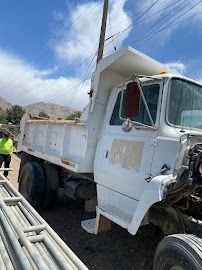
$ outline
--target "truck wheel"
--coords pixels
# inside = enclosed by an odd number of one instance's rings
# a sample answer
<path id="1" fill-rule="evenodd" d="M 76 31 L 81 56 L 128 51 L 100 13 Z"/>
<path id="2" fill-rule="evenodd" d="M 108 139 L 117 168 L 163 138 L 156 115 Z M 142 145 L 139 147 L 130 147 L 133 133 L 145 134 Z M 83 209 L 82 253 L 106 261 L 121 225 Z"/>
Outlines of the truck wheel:
<path id="1" fill-rule="evenodd" d="M 164 238 L 160 243 L 157 248 L 154 259 L 153 270 L 201 270 L 202 262 L 202 239 L 199 238 L 193 235 L 179 234 L 171 235 Z"/>
<path id="2" fill-rule="evenodd" d="M 57 195 L 59 184 L 58 174 L 56 168 L 51 164 L 45 163 L 41 164 L 41 165 L 44 175 L 45 185 L 43 197 L 40 207 L 42 208 L 46 208 L 52 205 Z"/>
<path id="3" fill-rule="evenodd" d="M 41 167 L 38 163 L 33 162 L 29 162 L 24 165 L 24 166 L 21 171 L 19 178 L 19 191 L 28 201 L 33 207 L 37 209 L 39 206 L 42 200 L 44 191 L 44 180 L 43 171 Z"/>
<path id="4" fill-rule="evenodd" d="M 22 170 L 22 169 L 26 163 L 31 161 L 30 155 L 24 152 L 22 152 L 21 155 L 20 159 L 21 157 L 21 159 L 19 171 L 18 178 L 18 183 L 19 181 L 20 174 Z"/>

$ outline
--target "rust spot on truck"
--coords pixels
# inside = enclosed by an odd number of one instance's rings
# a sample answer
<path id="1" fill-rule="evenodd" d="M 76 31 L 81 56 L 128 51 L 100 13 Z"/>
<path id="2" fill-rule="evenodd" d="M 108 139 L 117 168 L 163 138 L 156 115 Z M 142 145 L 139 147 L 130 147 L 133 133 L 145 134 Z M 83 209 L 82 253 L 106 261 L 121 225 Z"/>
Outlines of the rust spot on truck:
<path id="1" fill-rule="evenodd" d="M 144 148 L 144 142 L 135 141 L 131 141 L 118 139 L 113 139 L 111 151 L 109 159 L 109 163 L 114 164 L 120 164 L 122 168 L 128 169 L 130 170 L 134 170 L 137 172 L 139 172 L 141 164 L 143 150 Z"/>

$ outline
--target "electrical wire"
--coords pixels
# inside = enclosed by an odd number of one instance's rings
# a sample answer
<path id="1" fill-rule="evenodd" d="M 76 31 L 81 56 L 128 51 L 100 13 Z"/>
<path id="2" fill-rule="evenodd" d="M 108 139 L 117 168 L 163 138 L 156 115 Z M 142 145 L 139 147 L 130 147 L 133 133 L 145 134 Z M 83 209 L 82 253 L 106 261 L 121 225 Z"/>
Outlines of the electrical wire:
<path id="1" fill-rule="evenodd" d="M 24 104 L 26 102 L 39 95 L 50 88 L 70 74 L 74 71 L 80 67 L 86 62 L 93 56 L 97 53 L 97 46 L 99 42 L 99 39 L 95 46 L 93 50 L 93 52 L 92 54 L 83 61 L 80 63 L 75 67 L 67 73 L 62 77 L 61 77 L 54 82 L 48 86 L 44 88 L 29 98 L 26 99 L 19 103 Z M 60 91 L 55 94 L 57 94 L 71 86 L 70 84 L 69 86 L 68 86 L 64 88 Z M 96 49 L 96 51 L 95 53 L 94 51 Z"/>
<path id="2" fill-rule="evenodd" d="M 87 11 L 93 3 L 90 3 L 90 4 L 84 12 L 80 15 L 77 18 L 70 26 L 60 38 L 51 46 L 45 50 L 29 65 L 28 66 L 27 68 L 12 80 L 5 86 L 1 87 L 0 90 L 3 88 L 6 88 L 16 81 L 20 78 L 21 78 L 24 73 L 25 73 L 32 67 L 40 60 L 51 50 L 52 50 L 63 40 L 66 35 L 82 22 L 88 15 L 91 12 L 98 6 L 101 1 L 103 1 L 104 0 L 99 0 L 90 11 L 86 14 L 84 13 Z M 83 14 L 85 14 L 85 16 L 78 22 L 75 25 L 75 23 L 82 15 Z"/>
<path id="3" fill-rule="evenodd" d="M 183 22 L 195 17 L 201 14 L 202 14 L 202 12 L 200 12 L 198 13 L 193 15 L 189 17 L 175 23 L 173 23 L 165 28 L 164 30 L 171 27 Z M 105 57 L 109 55 L 114 52 L 114 50 L 109 52 L 104 55 Z M 135 40 L 134 42 L 130 43 L 130 45 L 134 44 Z"/>
<path id="4" fill-rule="evenodd" d="M 56 97 L 47 102 L 48 103 L 50 103 L 59 98 L 65 95 L 70 92 L 70 91 L 76 87 L 78 88 L 81 84 L 83 82 L 85 82 L 86 78 L 82 79 L 84 78 L 80 79 L 73 83 L 74 84 L 69 85 L 61 90 L 60 93 L 60 95 L 57 94 L 59 93 L 57 93 L 50 97 L 56 96 L 54 95 L 58 95 Z M 70 86 L 74 86 L 72 87 L 69 89 Z M 65 94 L 64 92 L 65 90 Z"/>
<path id="5" fill-rule="evenodd" d="M 111 31 L 111 35 L 114 49 L 116 52 L 116 49 L 114 41 L 112 32 L 111 21 L 109 17 L 108 18 L 108 19 Z"/>
<path id="6" fill-rule="evenodd" d="M 158 31 L 154 33 L 153 34 L 152 36 L 147 39 L 139 45 L 136 47 L 134 48 L 137 48 L 141 46 L 151 39 L 152 38 L 164 30 L 173 25 L 171 24 L 183 16 L 195 7 L 202 2 L 202 0 L 200 0 L 200 1 L 189 9 L 179 16 L 174 20 L 172 22 L 165 26 L 161 29 Z"/>
<path id="7" fill-rule="evenodd" d="M 74 68 L 64 75 L 64 77 L 61 77 L 54 82 L 48 86 L 44 88 L 38 92 L 34 95 L 29 98 L 24 100 L 21 102 L 19 103 L 23 104 L 28 101 L 42 93 L 50 88 L 60 81 L 66 76 L 67 76 L 80 67 L 92 57 L 92 55 L 90 55 L 90 56 L 80 63 L 75 67 Z"/>
<path id="8" fill-rule="evenodd" d="M 53 101 L 58 98 L 66 94 L 67 93 L 62 94 L 64 93 L 61 94 L 62 91 L 63 92 L 69 87 L 73 85 L 77 87 L 83 79 L 80 79 L 76 81 L 80 81 L 77 83 L 77 82 L 70 85 L 69 85 L 61 90 L 55 94 L 50 97 L 52 97 L 59 94 L 60 92 L 60 95 L 57 97 L 48 102 L 48 103 Z M 87 70 L 93 61 L 95 57 L 97 54 L 97 48 L 99 41 L 99 39 L 95 46 L 93 50 L 93 52 L 91 56 L 86 59 L 89 60 L 92 56 L 92 60 L 91 60 L 89 65 L 86 70 Z M 85 74 L 81 77 L 83 78 L 85 75 Z M 68 90 L 67 92 L 69 92 Z"/>
<path id="9" fill-rule="evenodd" d="M 70 107 L 74 101 L 79 91 L 81 91 L 81 90 L 83 86 L 83 82 L 85 81 L 84 79 L 85 77 L 88 73 L 88 71 L 93 61 L 95 56 L 97 55 L 95 54 L 90 63 L 86 69 L 86 71 L 84 73 L 83 77 L 82 77 L 79 85 L 75 90 L 71 98 L 70 99 L 69 103 L 68 103 L 67 107 Z"/>
<path id="10" fill-rule="evenodd" d="M 76 96 L 83 86 L 86 79 L 85 80 L 84 75 L 78 84 L 76 82 L 72 84 L 67 86 L 66 88 L 62 89 L 62 91 L 67 89 L 68 88 L 73 85 L 77 87 L 74 92 L 69 102 L 68 108 L 73 103 L 76 97 Z M 185 12 L 178 17 L 173 21 L 161 29 L 157 32 L 153 33 L 154 34 L 153 36 L 148 39 L 150 39 L 156 34 L 157 34 L 167 28 L 177 24 L 195 16 L 197 15 L 195 15 L 194 15 L 181 21 L 174 24 L 172 23 L 174 22 L 184 15 L 200 3 L 202 0 L 201 1 Z M 137 23 L 139 23 L 162 11 L 171 6 L 172 5 L 170 5 L 165 8 L 157 12 L 156 12 L 152 15 L 151 15 L 144 19 L 139 22 Z M 147 12 L 152 8 L 152 6 L 156 4 L 159 0 L 158 0 L 146 11 L 137 19 L 134 21 L 136 22 Z M 63 78 L 61 78 L 49 86 L 38 93 L 39 94 L 43 92 L 44 90 L 48 89 L 61 79 Z M 78 65 L 75 69 L 82 65 L 85 62 L 94 55 L 91 55 L 91 56 Z M 63 95 L 62 93 L 62 95 L 58 96 L 54 99 L 48 102 L 49 103 Z M 122 31 L 121 30 L 121 34 L 129 29 L 128 28 L 128 27 Z M 134 26 L 134 22 L 129 26 L 132 27 Z M 73 87 L 72 88 L 68 90 L 65 94 L 70 91 Z M 178 1 L 175 4 L 182 1 L 182 0 Z M 201 12 L 197 14 L 198 15 L 202 13 Z M 85 73 L 86 75 L 88 68 Z M 113 36 L 112 38 L 112 43 L 113 41 Z M 142 45 L 141 43 L 138 47 Z M 111 29 L 112 27 L 108 28 Z M 147 40 L 143 43 L 144 44 Z M 93 64 L 92 69 L 94 66 Z M 30 97 L 28 100 L 31 99 Z M 190 1 L 192 2 L 194 0 Z M 183 3 L 179 4 L 181 5 Z M 132 45 L 134 43 L 133 41 Z M 110 43 L 106 44 L 109 45 L 109 44 Z M 35 97 L 37 95 L 36 93 Z M 175 16 L 177 13 L 174 15 Z M 169 19 L 170 20 L 172 17 Z M 112 52 L 108 53 L 109 54 Z M 91 65 L 92 61 L 90 64 Z M 69 71 L 68 74 L 70 73 Z M 165 22 L 164 23 L 165 25 Z"/>
<path id="11" fill-rule="evenodd" d="M 56 81 L 52 83 L 52 84 L 45 88 L 40 91 L 33 96 L 23 101 L 22 104 L 23 104 L 29 100 L 35 97 L 40 94 L 46 90 L 47 90 L 54 85 L 59 81 L 64 78 L 62 77 L 60 78 Z M 166 7 L 157 12 L 156 12 L 153 14 L 149 16 L 141 21 L 140 22 L 144 21 L 146 19 L 150 18 L 150 17 L 155 15 L 160 12 L 170 7 L 172 5 L 170 5 Z M 65 76 L 68 76 L 72 71 L 76 69 L 89 59 L 88 57 L 86 60 L 85 60 L 76 67 L 71 71 L 66 74 Z M 62 91 L 68 88 L 70 86 L 65 87 L 65 88 L 60 91 Z M 146 10 L 148 11 L 151 7 L 151 6 Z M 180 1 L 176 1 L 179 2 L 183 0 L 178 0 Z M 143 15 L 144 14 L 140 15 L 143 16 Z M 114 44 L 114 39 L 113 42 Z M 115 49 L 115 44 L 114 47 Z M 112 38 L 113 40 L 113 37 Z"/>
<path id="12" fill-rule="evenodd" d="M 202 0 L 200 1 L 189 9 L 179 16 L 177 18 L 167 25 L 160 30 L 161 31 L 167 28 L 168 27 L 175 25 L 172 23 L 174 22 L 183 16 L 200 3 Z M 187 6 L 187 5 L 183 7 L 183 8 L 170 18 L 169 19 L 169 20 L 182 10 Z M 74 99 L 76 95 L 76 92 L 78 92 L 80 86 L 80 84 L 74 94 Z M 73 102 L 73 98 L 72 98 L 69 103 L 68 108 Z M 192 16 L 188 18 L 191 18 L 195 15 Z M 181 21 L 181 22 L 186 20 L 187 19 Z M 179 23 L 178 21 L 176 24 Z M 190 1 L 192 2 L 194 0 Z M 181 2 L 180 6 L 182 4 Z M 180 2 L 179 0 L 178 2 Z M 158 12 L 159 14 L 159 11 Z M 165 22 L 164 23 L 165 25 Z"/>
<path id="13" fill-rule="evenodd" d="M 169 13 L 164 16 L 151 27 L 142 35 L 132 43 L 130 44 L 133 44 L 139 42 L 140 42 L 153 33 L 154 33 L 154 31 L 158 29 L 167 22 L 174 17 L 180 12 L 184 9 L 195 0 L 191 0 L 191 2 L 190 2 L 184 6 L 173 15 L 172 15 L 166 20 L 161 24 L 159 24 L 160 22 L 170 15 L 170 13 Z M 177 7 L 172 10 L 171 15 L 173 11 L 179 7 L 185 2 L 188 0 L 184 0 L 184 1 L 177 6 Z M 153 30 L 152 31 L 152 32 L 145 36 L 146 33 L 150 32 L 150 30 L 154 28 L 157 24 L 158 26 Z"/>
<path id="14" fill-rule="evenodd" d="M 140 23 L 154 16 L 163 11 L 176 4 L 179 2 L 183 1 L 183 2 L 188 0 L 180 0 L 176 1 L 177 2 L 171 4 L 164 8 L 156 12 L 141 20 L 133 23 L 133 24 L 130 25 L 130 29 L 131 28 Z M 105 41 L 109 40 L 109 39 L 114 37 L 115 36 L 116 36 L 122 32 L 123 30 L 122 30 L 106 39 Z M 118 23 L 114 26 L 112 28 L 118 25 L 125 21 L 125 20 L 123 21 Z M 127 29 L 129 28 L 125 28 L 124 30 Z M 111 28 L 107 29 L 110 30 Z"/>
<path id="15" fill-rule="evenodd" d="M 53 97 L 56 96 L 55 98 L 51 99 L 48 103 L 49 103 L 57 99 L 62 96 L 67 95 L 65 94 L 74 88 L 74 87 L 78 87 L 81 83 L 84 80 L 82 79 L 78 79 L 77 81 L 69 85 L 61 90 L 50 97 L 48 99 Z M 97 54 L 97 47 L 99 42 L 99 39 L 95 46 L 93 50 L 94 53 L 87 58 L 85 61 L 91 58 L 92 57 L 93 57 L 89 65 L 91 65 L 92 62 L 94 58 Z M 70 89 L 67 89 L 71 86 L 75 86 Z M 83 78 L 85 74 L 81 77 Z M 95 52 L 94 52 L 95 48 L 96 50 Z M 47 98 L 46 101 L 47 102 Z M 58 95 L 59 94 L 61 95 Z"/>
<path id="16" fill-rule="evenodd" d="M 46 90 L 47 90 L 54 85 L 64 77 L 62 77 L 60 78 L 56 81 L 52 83 L 52 84 L 45 88 L 40 91 L 33 96 L 23 101 L 22 103 L 24 103 L 40 94 Z M 140 16 L 139 17 L 136 21 L 142 17 L 147 12 L 159 1 L 161 0 L 158 0 L 150 6 L 144 13 Z M 83 62 L 87 61 L 89 59 L 87 59 L 84 61 L 75 68 L 75 69 L 79 67 L 82 63 L 83 65 Z M 65 91 L 67 87 L 65 88 L 60 91 L 63 91 L 65 89 Z M 69 75 L 70 72 L 69 71 L 67 75 Z M 100 0 L 99 2 L 96 4 L 99 4 Z M 89 5 L 88 9 L 90 7 Z M 77 22 L 80 23 L 80 22 L 81 21 Z M 115 49 L 115 44 L 114 47 Z M 81 18 L 81 15 L 80 16 Z"/>
<path id="17" fill-rule="evenodd" d="M 162 0 L 157 0 L 150 6 L 149 7 L 145 12 L 144 12 L 130 25 L 119 33 L 114 39 L 115 40 L 121 36 L 122 34 L 135 25 L 136 22 L 140 20 L 139 19 L 143 17 L 148 11 L 160 1 Z M 105 47 L 107 47 L 110 43 L 111 45 L 112 41 L 108 43 Z"/>

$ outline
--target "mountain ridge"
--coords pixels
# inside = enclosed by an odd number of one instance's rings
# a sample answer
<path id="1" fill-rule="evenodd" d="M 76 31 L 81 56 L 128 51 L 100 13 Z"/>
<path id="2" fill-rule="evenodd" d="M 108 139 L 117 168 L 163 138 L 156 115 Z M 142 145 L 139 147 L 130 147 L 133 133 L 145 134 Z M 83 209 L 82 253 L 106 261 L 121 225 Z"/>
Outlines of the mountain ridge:
<path id="1" fill-rule="evenodd" d="M 28 104 L 30 105 L 22 106 L 22 108 L 28 113 L 29 113 L 34 116 L 39 116 L 39 113 L 43 111 L 49 115 L 50 119 L 52 119 L 56 120 L 59 118 L 65 119 L 68 115 L 75 112 L 77 110 L 63 106 L 57 104 L 41 102 L 37 102 L 39 103 Z M 4 98 L 0 97 L 0 106 L 3 110 L 10 109 L 13 105 L 5 100 Z"/>

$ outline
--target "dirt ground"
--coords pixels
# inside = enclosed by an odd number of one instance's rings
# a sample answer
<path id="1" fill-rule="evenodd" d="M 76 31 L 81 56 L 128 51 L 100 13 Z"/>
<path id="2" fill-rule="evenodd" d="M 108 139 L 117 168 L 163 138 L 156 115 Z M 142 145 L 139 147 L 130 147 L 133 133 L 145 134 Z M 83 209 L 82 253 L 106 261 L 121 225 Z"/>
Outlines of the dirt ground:
<path id="1" fill-rule="evenodd" d="M 58 195 L 55 205 L 50 209 L 44 210 L 39 212 L 40 214 L 58 234 L 86 265 L 91 270 L 151 270 L 154 253 L 160 239 L 160 235 L 157 234 L 155 228 L 151 226 L 142 227 L 135 236 L 130 235 L 126 230 L 115 224 L 112 224 L 112 230 L 108 232 L 104 232 L 97 235 L 90 235 L 81 228 L 80 223 L 83 220 L 95 217 L 95 214 L 91 213 L 86 213 L 84 210 L 84 202 L 76 202 L 67 198 L 64 194 L 62 189 L 60 189 Z M 17 189 L 18 187 L 17 180 L 20 160 L 15 153 L 12 157 L 11 166 L 14 170 L 9 173 L 9 180 Z"/>

